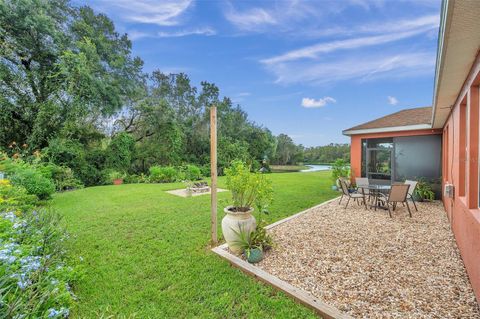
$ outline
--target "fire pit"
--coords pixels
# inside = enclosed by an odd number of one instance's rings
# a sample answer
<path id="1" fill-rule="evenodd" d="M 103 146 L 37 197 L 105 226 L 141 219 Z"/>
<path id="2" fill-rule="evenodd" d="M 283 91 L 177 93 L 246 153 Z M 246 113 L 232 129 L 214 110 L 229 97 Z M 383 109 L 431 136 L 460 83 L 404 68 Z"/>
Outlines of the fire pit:
<path id="1" fill-rule="evenodd" d="M 210 187 L 209 187 L 207 182 L 205 181 L 201 181 L 197 182 L 194 182 L 187 186 L 187 192 L 195 194 L 204 193 L 206 193 L 210 191 Z"/>

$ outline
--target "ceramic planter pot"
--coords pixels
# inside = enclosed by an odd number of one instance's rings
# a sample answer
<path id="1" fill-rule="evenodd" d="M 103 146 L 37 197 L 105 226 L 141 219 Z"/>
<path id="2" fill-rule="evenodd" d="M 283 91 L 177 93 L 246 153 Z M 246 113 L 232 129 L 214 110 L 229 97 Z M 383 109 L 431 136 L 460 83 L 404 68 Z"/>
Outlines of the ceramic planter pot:
<path id="1" fill-rule="evenodd" d="M 263 258 L 263 252 L 261 249 L 257 248 L 252 248 L 254 249 L 250 249 L 249 254 L 247 254 L 247 261 L 250 263 L 256 263 L 260 262 Z"/>
<path id="2" fill-rule="evenodd" d="M 123 184 L 123 179 L 114 179 L 113 182 L 114 185 L 119 185 Z"/>
<path id="3" fill-rule="evenodd" d="M 252 208 L 246 212 L 235 212 L 231 210 L 234 207 L 230 206 L 224 208 L 225 216 L 222 220 L 222 229 L 223 235 L 230 249 L 233 253 L 240 254 L 243 252 L 241 247 L 237 247 L 236 242 L 240 239 L 237 233 L 244 232 L 251 232 L 255 230 L 256 226 L 256 221 L 252 213 L 254 209 Z"/>

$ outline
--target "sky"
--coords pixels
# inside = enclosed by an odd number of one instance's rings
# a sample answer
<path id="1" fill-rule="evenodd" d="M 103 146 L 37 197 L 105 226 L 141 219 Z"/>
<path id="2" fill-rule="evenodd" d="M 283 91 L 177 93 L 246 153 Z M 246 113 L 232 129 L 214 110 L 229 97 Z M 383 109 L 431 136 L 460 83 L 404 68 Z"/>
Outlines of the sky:
<path id="1" fill-rule="evenodd" d="M 215 0 L 73 0 L 74 5 L 89 5 L 97 11 L 107 14 L 114 22 L 118 32 L 128 34 L 133 44 L 133 54 L 143 59 L 146 72 L 158 70 L 168 73 L 186 72 L 196 86 L 203 80 L 215 83 L 220 89 L 222 96 L 227 96 L 242 107 L 253 121 L 268 128 L 276 135 L 284 133 L 292 137 L 295 142 L 307 146 L 325 145 L 331 143 L 349 143 L 349 138 L 342 135 L 343 129 L 407 108 L 430 106 L 433 98 L 433 85 L 439 21 L 440 0 L 338 0 L 334 1 L 318 0 L 221 1 Z"/>

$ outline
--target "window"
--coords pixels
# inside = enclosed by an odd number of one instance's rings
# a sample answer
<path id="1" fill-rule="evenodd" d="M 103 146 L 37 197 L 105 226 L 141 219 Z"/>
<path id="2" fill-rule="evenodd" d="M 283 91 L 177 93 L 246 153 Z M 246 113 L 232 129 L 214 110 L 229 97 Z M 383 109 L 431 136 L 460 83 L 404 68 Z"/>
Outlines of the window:
<path id="1" fill-rule="evenodd" d="M 362 177 L 366 177 L 370 179 L 377 180 L 378 182 L 383 181 L 392 181 L 392 152 L 394 148 L 393 142 L 393 138 L 378 138 L 376 139 L 366 139 L 362 140 Z"/>

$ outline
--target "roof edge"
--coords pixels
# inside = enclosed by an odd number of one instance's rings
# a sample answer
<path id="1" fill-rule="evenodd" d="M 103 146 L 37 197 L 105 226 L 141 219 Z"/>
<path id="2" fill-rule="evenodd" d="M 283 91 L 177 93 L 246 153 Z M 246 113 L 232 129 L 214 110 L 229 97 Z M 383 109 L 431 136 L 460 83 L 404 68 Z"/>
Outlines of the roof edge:
<path id="1" fill-rule="evenodd" d="M 441 9 L 440 18 L 441 18 L 440 23 L 439 33 L 437 54 L 435 71 L 434 86 L 433 98 L 432 105 L 432 109 L 431 128 L 435 128 L 435 119 L 437 108 L 437 104 L 438 92 L 440 84 L 441 77 L 443 69 L 443 64 L 445 52 L 444 48 L 447 46 L 448 41 L 448 37 L 444 37 L 451 24 L 451 14 L 449 14 L 453 8 L 455 0 L 443 0 Z"/>
<path id="2" fill-rule="evenodd" d="M 431 124 L 426 123 L 424 124 L 420 124 L 400 126 L 384 127 L 380 128 L 360 129 L 349 129 L 342 131 L 342 134 L 347 136 L 363 134 L 384 133 L 391 132 L 410 131 L 415 130 L 419 130 L 430 129 L 432 128 Z"/>
<path id="3" fill-rule="evenodd" d="M 376 121 L 390 117 L 398 114 L 404 112 L 413 110 L 424 109 L 428 108 L 432 109 L 432 107 L 430 106 L 421 106 L 423 107 L 408 108 L 397 111 L 393 113 L 388 114 L 375 119 L 371 120 L 367 122 L 356 125 L 347 129 L 343 130 L 343 132 L 347 131 L 351 131 L 362 130 L 361 127 L 359 130 L 357 127 L 369 124 Z M 415 124 L 409 124 L 412 125 L 417 125 Z M 424 123 L 427 124 L 431 124 L 429 123 Z"/>

